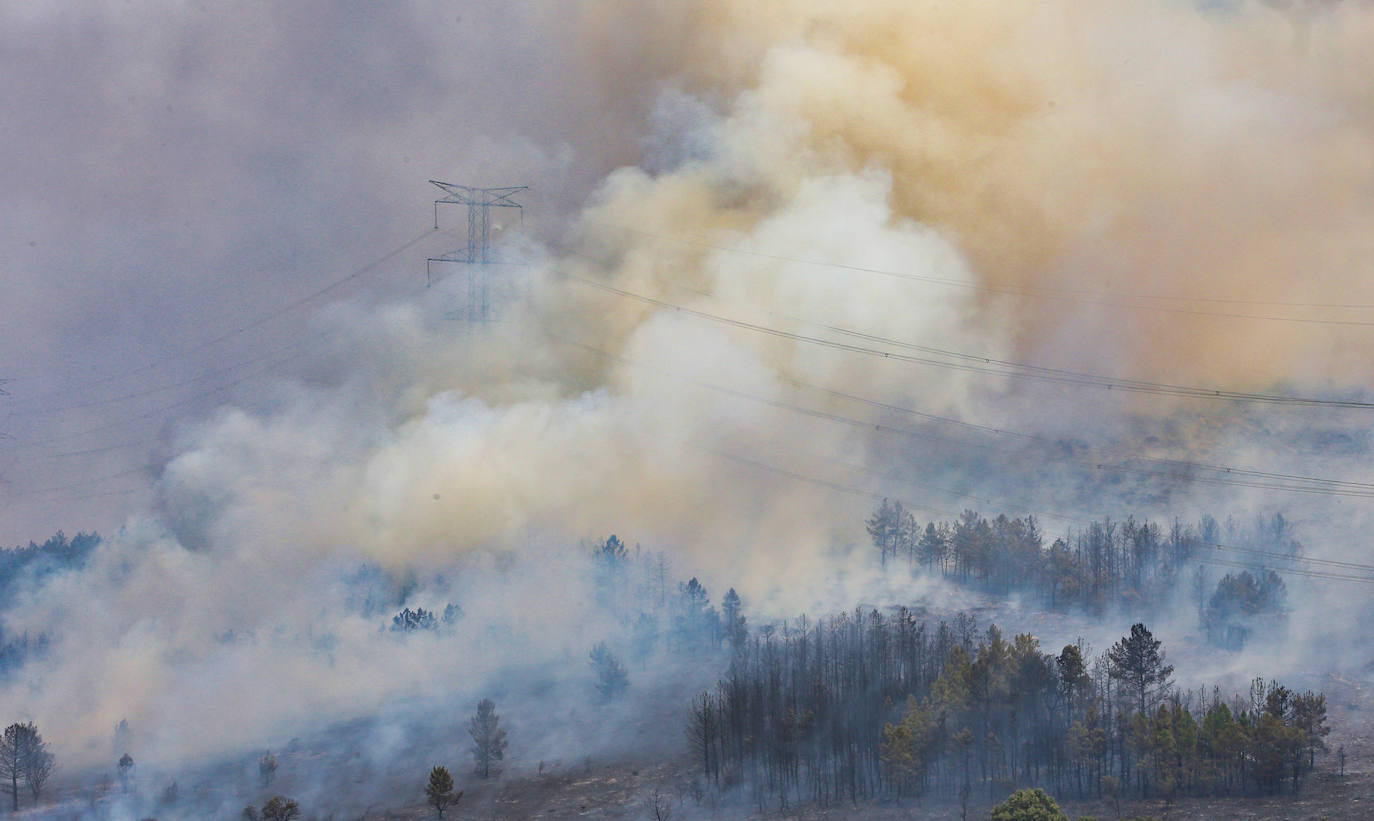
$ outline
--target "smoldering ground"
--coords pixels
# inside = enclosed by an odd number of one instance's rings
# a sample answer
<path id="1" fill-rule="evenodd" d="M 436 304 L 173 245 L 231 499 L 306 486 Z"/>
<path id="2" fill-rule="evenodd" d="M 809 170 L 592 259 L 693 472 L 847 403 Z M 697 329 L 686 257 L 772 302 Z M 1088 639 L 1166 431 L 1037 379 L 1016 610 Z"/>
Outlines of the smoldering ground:
<path id="1" fill-rule="evenodd" d="M 47 630 L 54 649 L 3 688 L 4 715 L 35 719 L 73 769 L 101 762 L 113 723 L 128 716 L 162 762 L 266 746 L 284 722 L 302 727 L 369 714 L 401 693 L 479 692 L 512 653 L 542 665 L 579 658 L 599 621 L 545 565 L 575 541 L 617 531 L 673 554 L 681 573 L 736 587 L 767 615 L 847 607 L 873 595 L 861 524 L 876 495 L 903 498 L 927 519 L 967 507 L 1077 517 L 1284 511 L 1301 523 L 1309 553 L 1359 561 L 1366 502 L 1323 484 L 1225 481 L 1225 468 L 1362 481 L 1367 410 L 1111 389 L 1135 382 L 1325 400 L 1364 398 L 1370 281 L 1359 272 L 1370 234 L 1371 136 L 1363 43 L 1374 18 L 1363 3 L 1300 7 L 1097 2 L 1062 8 L 1014 1 L 976 8 L 874 3 L 610 3 L 556 9 L 538 2 L 471 14 L 475 40 L 511 26 L 557 75 L 454 89 L 453 74 L 492 55 L 455 56 L 431 33 L 380 77 L 428 77 L 401 100 L 368 85 L 365 63 L 338 86 L 318 82 L 334 159 L 393 144 L 503 176 L 540 168 L 559 180 L 523 246 L 503 246 L 528 264 L 502 273 L 496 324 L 472 329 L 444 320 L 463 288 L 443 285 L 410 299 L 365 292 L 272 333 L 279 344 L 313 333 L 320 349 L 224 403 L 202 390 L 180 420 L 153 413 L 154 499 L 111 536 L 85 569 L 36 587 L 4 617 L 6 630 Z M 238 20 L 245 33 L 301 34 L 307 47 L 265 49 L 283 62 L 255 69 L 240 45 L 173 14 L 157 31 L 167 65 L 99 50 L 136 89 L 171 81 L 183 43 L 214 43 L 184 59 L 237 68 L 198 119 L 214 135 L 222 118 L 253 111 L 288 158 L 313 156 L 276 104 L 254 92 L 261 80 L 310 76 L 293 60 L 365 25 L 345 16 L 334 30 L 264 12 Z M 471 577 L 490 629 L 511 631 L 508 646 L 435 656 L 395 642 L 348 607 L 344 577 L 362 561 L 393 571 Z M 123 278 L 111 267 L 72 328 L 36 332 L 56 360 L 114 335 L 79 371 L 161 358 L 169 334 L 194 347 L 203 306 L 189 283 L 169 303 L 141 291 L 126 303 L 152 315 L 178 305 L 176 328 L 130 333 L 83 321 Z M 213 177 L 242 200 L 221 242 L 283 242 L 286 272 L 302 249 L 276 231 L 312 209 L 295 197 L 260 216 L 269 192 Z M 388 152 L 368 185 L 393 237 L 430 218 L 422 190 L 401 183 Z M 66 435 L 109 423 L 109 407 L 75 408 L 56 421 L 10 386 L 25 436 Z M 1297 623 L 1330 629 L 1329 612 L 1365 613 L 1366 595 L 1295 583 Z M 100 42 L 127 29 L 101 17 L 26 21 L 35 43 L 71 30 Z M 248 277 L 246 316 L 290 290 L 269 277 Z M 345 261 L 362 264 L 354 223 L 328 221 Z M 482 104 L 420 127 L 436 95 Z M 183 240 L 161 220 L 145 253 L 174 257 Z M 415 6 L 383 44 L 416 35 L 434 8 Z M 172 136 L 169 162 L 199 169 L 188 138 Z M 248 267 L 237 244 L 212 259 L 228 272 Z M 53 295 L 24 276 L 27 304 L 53 306 Z M 238 358 L 173 363 L 187 375 Z M 258 143 L 228 140 L 221 150 L 242 160 Z M 100 178 L 109 192 L 132 186 L 125 171 Z M 40 187 L 14 163 L 16 191 Z M 322 199 L 342 198 L 341 184 L 309 189 Z M 149 113 L 109 122 L 150 127 Z M 401 121 L 389 127 L 358 99 Z M 79 99 L 51 116 L 86 113 Z M 147 151 L 144 138 L 111 141 Z"/>

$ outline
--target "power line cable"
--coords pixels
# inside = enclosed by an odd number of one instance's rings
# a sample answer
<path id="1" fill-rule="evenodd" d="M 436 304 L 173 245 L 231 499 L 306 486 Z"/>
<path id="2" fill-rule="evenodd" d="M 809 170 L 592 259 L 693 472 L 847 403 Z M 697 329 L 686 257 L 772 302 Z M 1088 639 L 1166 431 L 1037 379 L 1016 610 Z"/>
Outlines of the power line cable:
<path id="1" fill-rule="evenodd" d="M 813 417 L 869 429 L 920 436 L 924 434 L 906 429 L 885 426 L 758 396 L 742 391 L 687 378 L 618 356 L 573 340 L 562 340 L 566 343 L 610 359 L 650 370 L 695 386 L 720 392 L 739 398 L 794 411 Z M 1374 565 L 1344 561 L 1320 559 L 1252 548 L 1248 548 L 1201 540 L 1200 545 L 1216 550 L 1237 552 L 1285 562 L 1303 562 L 1335 568 L 1360 570 L 1374 574 Z M 1091 523 L 1078 517 L 1038 510 L 1032 503 L 1021 501 L 1013 506 L 1042 518 L 1055 519 L 1086 525 Z M 997 504 L 994 500 L 968 493 L 898 478 L 900 482 L 974 500 L 989 505 Z M 845 465 L 847 469 L 873 474 L 871 469 L 859 466 Z M 949 512 L 927 505 L 918 505 L 923 509 Z M 856 493 L 865 494 L 870 492 L 849 488 Z M 737 457 L 717 452 L 717 454 L 732 459 Z"/>
<path id="2" fill-rule="evenodd" d="M 69 386 L 22 398 L 22 402 L 33 402 L 91 388 L 156 368 L 160 364 L 212 346 L 260 327 L 329 293 L 369 273 L 414 246 L 435 232 L 428 227 L 415 236 L 362 266 L 327 284 L 217 335 L 133 368 L 83 383 Z"/>
<path id="3" fill-rule="evenodd" d="M 1374 491 L 1374 483 L 1369 483 L 1260 470 L 1181 459 L 1157 457 L 1107 450 L 1105 455 L 1128 461 L 1140 461 L 1176 469 L 1213 471 L 1231 476 L 1239 476 L 1314 484 L 1319 486 L 1364 491 Z M 839 398 L 944 424 L 1031 441 L 1053 447 L 1059 443 L 1038 435 L 949 418 L 883 402 L 808 383 L 785 376 L 778 376 L 783 381 L 792 385 L 824 393 Z M 861 334 L 792 315 L 764 310 L 767 315 L 842 333 L 852 334 L 881 343 L 934 351 L 940 350 L 902 342 L 870 334 Z M 675 287 L 715 301 L 726 301 L 711 293 L 670 282 Z M 1197 477 L 1203 480 L 1224 484 L 1235 484 L 1233 480 L 1212 479 L 1208 477 Z M 1102 469 L 1103 465 L 1079 459 L 1078 463 Z M 1147 475 L 1168 476 L 1164 473 L 1130 470 Z M 1255 485 L 1277 489 L 1288 489 L 1275 485 Z"/>
<path id="4" fill-rule="evenodd" d="M 1206 316 L 1337 325 L 1374 326 L 1374 321 L 1343 320 L 1230 313 L 1106 301 L 1112 299 L 1123 299 L 1329 309 L 1374 309 L 1374 304 L 1358 303 L 1310 302 L 1149 294 L 1057 288 L 1000 286 L 957 279 L 916 274 L 910 272 L 797 257 L 726 245 L 697 238 L 670 235 L 601 220 L 586 220 L 592 223 L 664 241 L 771 260 L 866 273 L 925 283 L 971 290 L 1077 303 L 1132 310 L 1148 310 Z"/>
<path id="5" fill-rule="evenodd" d="M 1138 393 L 1240 402 L 1368 410 L 1374 410 L 1374 403 L 1368 402 L 1202 388 L 1111 377 L 1013 362 L 930 347 L 940 355 L 961 361 L 949 361 L 880 350 L 779 329 L 696 309 L 634 292 L 567 272 L 555 272 L 564 279 L 616 295 L 705 320 L 790 340 L 870 356 L 942 368 L 1062 384 Z"/>

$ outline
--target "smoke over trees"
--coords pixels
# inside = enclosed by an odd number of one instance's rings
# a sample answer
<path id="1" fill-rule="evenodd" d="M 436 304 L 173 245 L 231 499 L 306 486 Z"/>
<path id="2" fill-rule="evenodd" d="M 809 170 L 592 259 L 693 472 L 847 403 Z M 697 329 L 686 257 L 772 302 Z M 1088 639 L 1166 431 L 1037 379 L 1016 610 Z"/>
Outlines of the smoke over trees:
<path id="1" fill-rule="evenodd" d="M 1286 585 L 1274 570 L 1257 571 L 1254 575 L 1247 569 L 1237 574 L 1227 573 L 1218 581 L 1214 591 L 1201 610 L 1201 620 L 1210 642 L 1234 650 L 1243 647 L 1252 633 L 1260 632 L 1273 634 L 1281 628 L 1286 614 Z"/>
<path id="2" fill-rule="evenodd" d="M 900 505 L 883 500 L 865 525 L 885 565 L 889 556 L 903 555 L 933 574 L 995 594 L 1027 593 L 1055 611 L 1078 607 L 1097 614 L 1119 606 L 1148 610 L 1171 603 L 1178 588 L 1190 577 L 1202 622 L 1217 641 L 1238 646 L 1252 628 L 1276 628 L 1283 613 L 1285 586 L 1273 569 L 1225 575 L 1209 600 L 1205 591 L 1207 566 L 1219 549 L 1257 562 L 1299 559 L 1303 552 L 1290 521 L 1280 514 L 1257 517 L 1247 526 L 1229 519 L 1224 527 L 1209 515 L 1190 525 L 1176 519 L 1166 527 L 1129 516 L 1125 521 L 1097 520 L 1048 543 L 1035 517 L 1013 518 L 1003 514 L 990 519 L 970 509 L 951 522 L 928 522 L 922 531 Z"/>
<path id="3" fill-rule="evenodd" d="M 692 704 L 686 732 L 704 777 L 715 787 L 743 784 L 760 803 L 770 799 L 781 807 L 805 800 L 828 804 L 886 795 L 932 795 L 957 798 L 980 786 L 991 792 L 1007 781 L 1037 785 L 1078 796 L 1099 796 L 1108 777 L 1141 797 L 1277 790 L 1285 777 L 1295 790 L 1309 770 L 1326 731 L 1323 695 L 1292 692 L 1276 683 L 1257 681 L 1249 699 L 1224 699 L 1218 690 L 1165 694 L 1170 673 L 1158 641 L 1140 624 L 1086 668 L 1080 646 L 1068 645 L 1058 656 L 1042 653 L 1035 638 L 1019 634 L 1008 642 L 994 625 L 979 638 L 961 635 L 947 623 L 925 624 L 902 608 L 889 617 L 875 610 L 783 627 L 777 637 L 757 637 L 733 661 L 714 691 L 703 694 Z"/>

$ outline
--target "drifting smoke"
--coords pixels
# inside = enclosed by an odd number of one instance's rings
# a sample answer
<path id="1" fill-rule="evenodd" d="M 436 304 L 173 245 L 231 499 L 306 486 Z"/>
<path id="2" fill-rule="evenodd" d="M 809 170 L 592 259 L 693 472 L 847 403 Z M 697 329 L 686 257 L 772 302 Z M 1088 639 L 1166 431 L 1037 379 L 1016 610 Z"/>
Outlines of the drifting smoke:
<path id="1" fill-rule="evenodd" d="M 908 418 L 892 407 L 1135 452 L 1273 467 L 1312 421 L 1230 405 L 1027 382 L 968 369 L 918 366 L 728 324 L 680 309 L 854 345 L 825 326 L 870 334 L 866 347 L 897 352 L 891 341 L 1128 378 L 1239 390 L 1347 396 L 1370 376 L 1359 313 L 1304 304 L 1374 304 L 1374 283 L 1359 273 L 1374 240 L 1374 124 L 1364 67 L 1374 11 L 1357 3 L 1296 9 L 1147 2 L 936 4 L 902 2 L 618 2 L 523 18 L 577 35 L 576 77 L 605 108 L 586 110 L 570 150 L 595 154 L 640 134 L 638 154 L 604 177 L 558 240 L 519 248 L 530 266 L 505 278 L 494 325 L 469 330 L 442 319 L 451 291 L 390 305 L 338 304 L 315 321 L 334 341 L 326 360 L 246 406 L 225 408 L 180 436 L 158 482 L 158 505 L 102 544 L 88 567 L 37 588 L 5 617 L 6 630 L 49 631 L 54 650 L 0 690 L 0 715 L 35 719 L 69 767 L 106 763 L 110 728 L 127 716 L 161 763 L 252 748 L 324 721 L 368 714 L 400 695 L 478 694 L 520 658 L 534 665 L 581 657 L 598 636 L 612 632 L 579 570 L 559 562 L 568 545 L 614 532 L 673 553 L 680 568 L 777 615 L 874 599 L 861 523 L 877 494 L 908 498 L 924 519 L 969 506 L 1076 515 L 1191 513 L 1218 502 L 1246 510 L 1290 497 L 1192 486 L 1186 477 L 1108 487 L 1094 470 L 1045 468 L 1046 451 Z M 440 655 L 387 636 L 350 604 L 348 579 L 363 562 L 424 579 L 418 593 L 457 599 L 482 628 Z M 1345 453 L 1306 453 L 1304 472 L 1348 471 L 1365 447 L 1359 438 Z M 835 390 L 889 406 L 876 413 Z M 874 426 L 915 428 L 916 441 Z M 1321 415 L 1323 426 L 1361 417 Z"/>

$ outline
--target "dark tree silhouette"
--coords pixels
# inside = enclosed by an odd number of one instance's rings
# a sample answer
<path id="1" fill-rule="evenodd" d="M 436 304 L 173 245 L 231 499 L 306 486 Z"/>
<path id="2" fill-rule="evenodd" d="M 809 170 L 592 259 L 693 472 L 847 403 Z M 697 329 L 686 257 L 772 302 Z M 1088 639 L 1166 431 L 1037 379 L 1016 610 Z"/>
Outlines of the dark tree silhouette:
<path id="1" fill-rule="evenodd" d="M 438 627 L 438 619 L 432 611 L 427 611 L 421 607 L 414 610 L 407 607 L 395 615 L 390 629 L 397 632 L 405 632 L 417 630 L 432 630 Z"/>
<path id="2" fill-rule="evenodd" d="M 748 637 L 747 619 L 742 615 L 742 601 L 733 586 L 721 600 L 721 609 L 723 625 L 725 636 L 732 649 L 737 652 L 743 649 Z"/>
<path id="3" fill-rule="evenodd" d="M 592 648 L 589 654 L 590 664 L 597 676 L 596 689 L 604 701 L 612 701 L 619 697 L 628 687 L 628 675 L 626 669 L 609 649 L 605 642 L 600 642 Z"/>
<path id="4" fill-rule="evenodd" d="M 132 747 L 132 732 L 126 719 L 122 719 L 115 727 L 112 738 L 112 755 L 119 756 L 130 751 Z"/>
<path id="5" fill-rule="evenodd" d="M 1108 672 L 1111 678 L 1121 681 L 1127 692 L 1136 698 L 1138 712 L 1143 713 L 1166 692 L 1174 667 L 1164 663 L 1164 654 L 1160 649 L 1162 642 L 1156 639 L 1142 623 L 1132 625 L 1129 635 L 1122 638 L 1107 652 Z"/>
<path id="6" fill-rule="evenodd" d="M 28 779 L 35 773 L 44 783 L 51 771 L 52 759 L 41 736 L 33 722 L 22 724 L 16 723 L 6 727 L 0 741 L 0 779 L 5 782 L 5 790 L 11 795 L 13 811 L 18 811 L 19 785 L 21 778 L 34 790 L 33 783 Z M 35 792 L 35 798 L 42 787 L 41 782 Z"/>
<path id="7" fill-rule="evenodd" d="M 38 738 L 36 747 L 29 752 L 24 764 L 24 774 L 34 801 L 38 801 L 56 763 L 54 755 L 46 749 L 42 741 Z"/>
<path id="8" fill-rule="evenodd" d="M 259 761 L 259 772 L 262 784 L 264 788 L 269 787 L 274 778 L 278 767 L 278 760 L 269 750 Z"/>
<path id="9" fill-rule="evenodd" d="M 505 731 L 499 727 L 499 717 L 495 712 L 494 702 L 489 699 L 483 699 L 478 704 L 476 713 L 471 720 L 469 731 L 474 743 L 472 749 L 476 774 L 483 778 L 489 778 L 493 763 L 502 761 L 507 744 Z"/>
<path id="10" fill-rule="evenodd" d="M 1058 656 L 1042 653 L 1035 638 L 1021 634 L 1008 641 L 991 626 L 980 637 L 970 618 L 921 625 L 910 611 L 898 610 L 892 617 L 872 609 L 812 622 L 805 619 L 752 639 L 713 689 L 694 699 L 688 712 L 687 737 L 707 784 L 744 789 L 759 807 L 772 800 L 781 808 L 809 800 L 826 806 L 877 797 L 936 794 L 963 801 L 977 788 L 992 797 L 1007 782 L 1099 799 L 1109 783 L 1147 799 L 1281 789 L 1280 776 L 1297 789 L 1326 733 L 1324 703 L 1319 694 L 1297 695 L 1272 683 L 1258 682 L 1249 699 L 1226 702 L 1217 690 L 1164 694 L 1170 673 L 1157 643 L 1141 625 L 1117 647 L 1124 678 L 1112 677 L 1111 652 L 1086 663 L 1080 645 L 1069 645 Z M 1145 708 L 1141 711 L 1140 682 L 1146 687 Z"/>
<path id="11" fill-rule="evenodd" d="M 128 785 L 135 763 L 131 755 L 126 752 L 121 757 L 118 762 L 118 769 L 121 786 L 123 792 L 128 792 Z"/>

